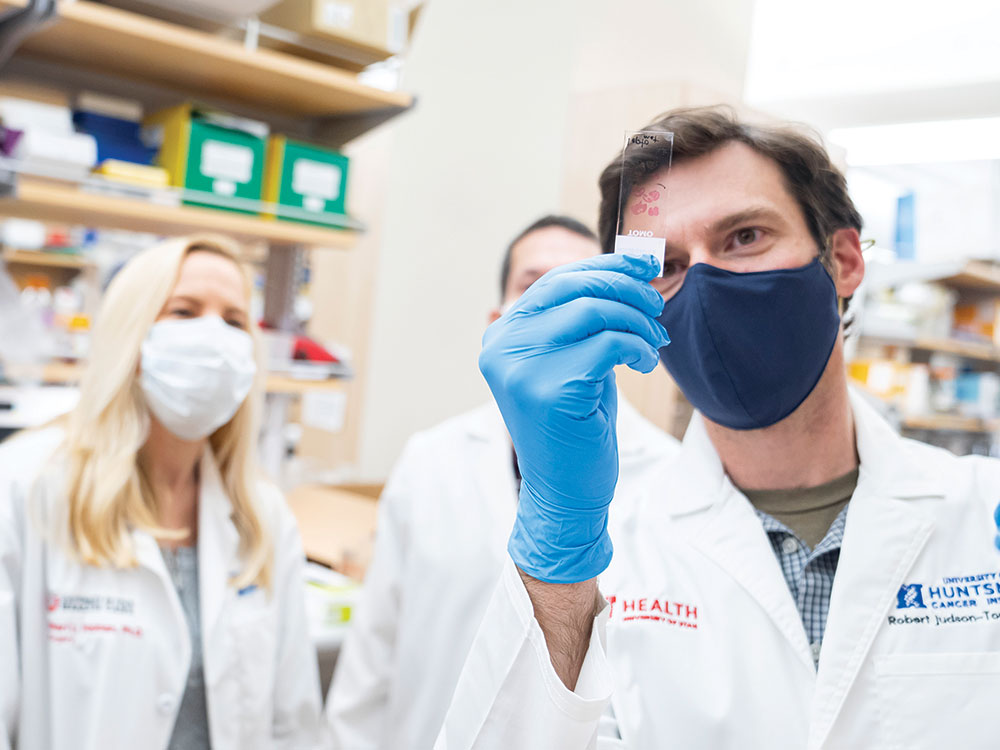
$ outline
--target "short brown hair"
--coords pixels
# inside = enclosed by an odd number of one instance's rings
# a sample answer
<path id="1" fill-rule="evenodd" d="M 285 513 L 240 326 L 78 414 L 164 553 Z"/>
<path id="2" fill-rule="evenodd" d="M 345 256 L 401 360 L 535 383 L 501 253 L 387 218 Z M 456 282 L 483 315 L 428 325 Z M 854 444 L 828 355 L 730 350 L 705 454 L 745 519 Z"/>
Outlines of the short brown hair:
<path id="1" fill-rule="evenodd" d="M 599 180 L 601 195 L 598 227 L 603 253 L 614 252 L 615 237 L 620 231 L 618 224 L 621 206 L 634 187 L 670 164 L 704 155 L 729 142 L 740 142 L 774 161 L 782 171 L 788 191 L 800 206 L 808 227 L 820 250 L 821 260 L 828 261 L 830 235 L 842 228 L 862 229 L 862 219 L 848 193 L 845 177 L 832 163 L 818 137 L 787 126 L 752 125 L 741 121 L 730 107 L 711 107 L 676 109 L 661 115 L 643 130 L 673 133 L 672 156 L 669 142 L 654 143 L 641 148 L 627 148 L 623 157 L 616 157 L 603 171 Z"/>

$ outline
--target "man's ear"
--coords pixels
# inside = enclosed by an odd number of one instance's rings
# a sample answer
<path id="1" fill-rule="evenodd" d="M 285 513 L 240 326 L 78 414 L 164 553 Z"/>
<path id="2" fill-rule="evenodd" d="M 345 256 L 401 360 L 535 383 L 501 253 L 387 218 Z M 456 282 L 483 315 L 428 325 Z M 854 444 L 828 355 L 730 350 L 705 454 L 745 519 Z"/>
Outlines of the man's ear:
<path id="1" fill-rule="evenodd" d="M 491 310 L 488 316 L 488 325 L 493 323 L 500 318 L 502 314 L 499 308 L 495 308 Z"/>
<path id="2" fill-rule="evenodd" d="M 835 231 L 831 236 L 830 240 L 832 265 L 834 269 L 834 281 L 838 297 L 847 298 L 854 294 L 864 277 L 865 265 L 858 233 L 854 228 L 843 228 Z"/>

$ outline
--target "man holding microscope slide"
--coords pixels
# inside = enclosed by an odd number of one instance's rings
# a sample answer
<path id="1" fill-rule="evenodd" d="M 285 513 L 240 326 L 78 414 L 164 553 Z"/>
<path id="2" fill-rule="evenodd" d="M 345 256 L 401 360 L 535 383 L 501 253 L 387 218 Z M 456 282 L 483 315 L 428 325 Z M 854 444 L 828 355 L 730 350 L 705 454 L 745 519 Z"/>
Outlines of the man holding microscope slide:
<path id="1" fill-rule="evenodd" d="M 486 334 L 480 362 L 514 442 L 523 477 L 510 557 L 467 661 L 437 748 L 697 748 L 770 749 L 994 747 L 992 719 L 1000 689 L 1000 565 L 993 514 L 1000 495 L 1000 461 L 960 457 L 900 437 L 846 384 L 840 312 L 862 281 L 861 219 L 821 144 L 793 129 L 747 125 L 724 109 L 694 109 L 669 112 L 646 130 L 674 136 L 650 147 L 630 148 L 602 174 L 601 237 L 605 252 L 630 233 L 663 239 L 664 260 L 615 254 L 564 266 L 542 277 Z M 661 360 L 697 410 L 679 455 L 616 532 L 613 554 L 606 519 L 617 476 L 614 365 L 650 372 Z"/>

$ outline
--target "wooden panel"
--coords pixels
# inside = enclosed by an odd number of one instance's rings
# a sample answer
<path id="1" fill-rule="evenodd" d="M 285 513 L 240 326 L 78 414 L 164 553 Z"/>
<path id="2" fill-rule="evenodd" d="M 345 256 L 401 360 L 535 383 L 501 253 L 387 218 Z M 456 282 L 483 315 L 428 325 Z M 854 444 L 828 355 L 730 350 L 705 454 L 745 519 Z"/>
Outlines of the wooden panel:
<path id="1" fill-rule="evenodd" d="M 362 580 L 373 550 L 377 511 L 377 502 L 368 497 L 332 487 L 319 485 L 303 485 L 288 493 L 288 503 L 298 522 L 304 548 L 307 556 L 357 580 Z"/>
<path id="2" fill-rule="evenodd" d="M 126 11 L 82 0 L 59 3 L 58 17 L 24 42 L 22 48 L 26 53 L 100 72 L 111 73 L 185 90 L 190 96 L 206 95 L 303 116 L 334 116 L 408 107 L 412 97 L 402 93 L 384 91 L 360 84 L 355 75 L 332 67 L 272 50 L 247 50 L 241 43 Z M 24 0 L 0 0 L 0 10 L 24 5 Z"/>
<path id="3" fill-rule="evenodd" d="M 995 265 L 980 261 L 970 261 L 960 273 L 940 279 L 940 283 L 962 290 L 1000 292 L 1000 269 Z"/>

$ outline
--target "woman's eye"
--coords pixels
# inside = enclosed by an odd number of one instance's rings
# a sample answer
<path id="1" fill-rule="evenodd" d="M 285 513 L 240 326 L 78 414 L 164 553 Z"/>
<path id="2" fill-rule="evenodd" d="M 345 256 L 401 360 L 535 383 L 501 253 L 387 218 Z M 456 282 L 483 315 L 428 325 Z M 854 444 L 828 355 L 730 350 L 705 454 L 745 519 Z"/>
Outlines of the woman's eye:
<path id="1" fill-rule="evenodd" d="M 244 321 L 237 319 L 230 318 L 225 321 L 228 325 L 241 330 L 245 330 L 245 325 Z"/>
<path id="2" fill-rule="evenodd" d="M 169 311 L 169 315 L 177 317 L 191 317 L 195 314 L 192 310 L 185 308 L 176 308 Z"/>
<path id="3" fill-rule="evenodd" d="M 761 230 L 754 228 L 744 228 L 737 231 L 734 236 L 736 246 L 743 246 L 752 244 L 761 238 Z"/>

